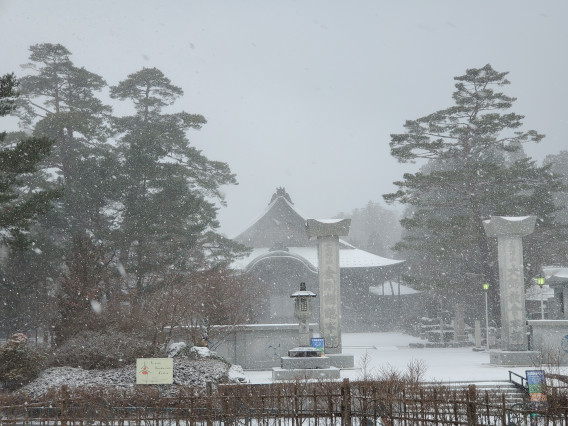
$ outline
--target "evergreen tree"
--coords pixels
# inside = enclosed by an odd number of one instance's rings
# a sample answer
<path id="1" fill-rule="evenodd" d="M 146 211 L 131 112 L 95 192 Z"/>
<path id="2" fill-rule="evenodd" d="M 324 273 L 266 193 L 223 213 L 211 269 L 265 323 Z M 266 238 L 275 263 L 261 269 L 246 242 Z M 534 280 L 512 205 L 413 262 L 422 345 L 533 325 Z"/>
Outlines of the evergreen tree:
<path id="1" fill-rule="evenodd" d="M 53 142 L 45 137 L 19 139 L 7 138 L 7 133 L 0 133 L 0 227 L 5 242 L 18 240 L 22 241 L 22 232 L 27 230 L 32 220 L 36 218 L 38 214 L 45 213 L 51 206 L 51 201 L 59 194 L 48 189 L 29 186 L 28 178 L 37 170 L 37 164 L 49 154 Z M 0 78 L 0 116 L 8 115 L 15 107 L 16 89 L 18 83 L 13 74 L 8 74 Z"/>
<path id="2" fill-rule="evenodd" d="M 22 66 L 34 73 L 21 78 L 21 111 L 19 115 L 25 125 L 34 127 L 34 135 L 47 136 L 55 141 L 52 153 L 44 167 L 57 174 L 66 188 L 59 211 L 59 217 L 51 219 L 66 228 L 64 234 L 71 236 L 75 232 L 82 232 L 86 229 L 96 234 L 104 232 L 111 218 L 105 216 L 105 207 L 110 201 L 113 187 L 112 167 L 116 166 L 116 158 L 111 145 L 105 143 L 108 135 L 107 123 L 112 109 L 104 104 L 94 95 L 107 85 L 102 77 L 74 65 L 70 58 L 71 54 L 63 45 L 46 43 L 30 46 L 30 62 Z"/>
<path id="3" fill-rule="evenodd" d="M 57 293 L 57 309 L 59 317 L 55 327 L 55 342 L 59 345 L 72 336 L 90 329 L 97 328 L 97 309 L 93 309 L 93 304 L 99 304 L 103 299 L 105 285 L 108 281 L 108 264 L 112 258 L 105 253 L 101 245 L 97 246 L 88 234 L 75 233 L 73 237 L 73 243 L 65 263 L 64 274 L 60 281 L 60 286 Z"/>
<path id="4" fill-rule="evenodd" d="M 349 234 L 346 238 L 346 241 L 362 249 L 381 256 L 390 257 L 393 255 L 392 248 L 400 237 L 401 231 L 401 227 L 398 221 L 398 217 L 396 213 L 383 207 L 378 203 L 369 201 L 366 206 L 354 210 L 348 214 L 343 213 L 337 216 L 344 218 L 351 218 L 352 221 Z"/>
<path id="5" fill-rule="evenodd" d="M 407 233 L 397 248 L 409 256 L 408 279 L 429 288 L 437 288 L 451 299 L 464 301 L 466 295 L 473 295 L 480 300 L 481 282 L 488 281 L 492 284 L 490 294 L 497 307 L 497 265 L 494 250 L 495 242 L 487 238 L 483 226 L 483 221 L 491 216 L 514 216 L 535 215 L 539 218 L 535 234 L 525 240 L 526 277 L 530 278 L 536 274 L 543 260 L 542 236 L 554 229 L 554 208 L 549 191 L 561 190 L 561 184 L 545 165 L 541 167 L 523 155 L 522 144 L 528 142 L 539 142 L 544 136 L 534 131 L 520 131 L 523 116 L 508 112 L 515 99 L 497 90 L 509 83 L 505 73 L 495 71 L 489 64 L 479 69 L 468 69 L 466 74 L 455 78 L 454 106 L 405 123 L 405 133 L 391 135 L 391 154 L 401 162 L 428 161 L 419 173 L 404 175 L 404 179 L 395 183 L 399 188 L 397 192 L 383 195 L 388 202 L 400 202 L 409 206 L 408 214 L 401 222 Z"/>
<path id="6" fill-rule="evenodd" d="M 568 264 L 568 236 L 565 233 L 556 235 L 554 239 L 549 240 L 547 246 L 551 248 L 552 255 L 548 260 L 548 264 L 553 265 L 564 265 Z M 555 155 L 550 155 L 545 158 L 544 164 L 550 166 L 550 171 L 559 176 L 566 188 L 568 188 L 568 151 L 564 150 Z M 558 209 L 555 215 L 555 222 L 565 227 L 568 227 L 568 191 L 559 191 L 553 193 L 554 204 Z"/>
<path id="7" fill-rule="evenodd" d="M 39 250 L 29 236 L 29 231 L 38 218 L 50 209 L 53 201 L 60 195 L 59 191 L 52 188 L 45 182 L 40 179 L 33 179 L 37 166 L 50 152 L 53 141 L 44 137 L 29 138 L 22 134 L 8 134 L 0 133 L 0 230 L 2 237 L 0 244 L 1 257 L 0 284 L 0 328 L 8 333 L 31 329 L 45 322 L 44 311 L 37 308 L 41 305 L 46 306 L 48 301 L 45 277 L 41 278 L 34 273 L 42 259 L 37 255 Z M 12 112 L 16 106 L 17 90 L 18 82 L 13 74 L 0 76 L 0 116 L 4 116 Z"/>
<path id="8" fill-rule="evenodd" d="M 122 197 L 120 201 L 122 206 L 120 228 L 116 234 L 120 249 L 120 260 L 130 276 L 134 276 L 138 290 L 142 290 L 151 274 L 166 268 L 183 271 L 191 268 L 211 266 L 208 262 L 216 257 L 215 261 L 228 261 L 235 245 L 217 234 L 215 230 L 219 226 L 216 218 L 217 208 L 214 201 L 224 202 L 219 186 L 237 183 L 226 163 L 208 160 L 200 151 L 190 145 L 186 132 L 191 129 L 199 129 L 206 122 L 203 116 L 184 112 L 168 114 L 162 112 L 162 108 L 172 104 L 184 92 L 155 68 L 145 68 L 130 75 L 116 86 L 111 88 L 111 96 L 116 99 L 132 101 L 135 109 L 134 115 L 115 120 L 115 127 L 119 134 L 118 145 L 122 166 L 118 181 Z"/>
<path id="9" fill-rule="evenodd" d="M 99 76 L 73 64 L 70 52 L 60 44 L 45 43 L 30 46 L 30 62 L 23 66 L 31 74 L 21 78 L 21 95 L 18 101 L 21 123 L 39 137 L 48 137 L 54 141 L 52 152 L 41 165 L 46 177 L 59 182 L 64 189 L 61 197 L 55 208 L 43 217 L 34 231 L 39 245 L 44 248 L 42 255 L 46 268 L 38 269 L 33 272 L 53 279 L 53 291 L 57 291 L 60 301 L 73 299 L 77 293 L 88 294 L 91 282 L 72 279 L 75 287 L 67 285 L 70 277 L 83 277 L 78 270 L 72 270 L 76 263 L 65 264 L 65 259 L 81 258 L 86 264 L 81 267 L 93 269 L 98 267 L 98 258 L 94 256 L 83 256 L 80 250 L 86 246 L 75 243 L 88 238 L 98 251 L 105 251 L 103 258 L 112 258 L 112 248 L 108 247 L 108 239 L 113 222 L 114 178 L 118 163 L 115 151 L 106 141 L 109 134 L 108 125 L 111 109 L 97 98 L 96 93 L 106 87 L 105 81 Z M 77 319 L 65 314 L 65 309 L 54 306 L 54 312 L 59 314 L 57 328 L 59 344 L 67 335 L 66 331 Z"/>

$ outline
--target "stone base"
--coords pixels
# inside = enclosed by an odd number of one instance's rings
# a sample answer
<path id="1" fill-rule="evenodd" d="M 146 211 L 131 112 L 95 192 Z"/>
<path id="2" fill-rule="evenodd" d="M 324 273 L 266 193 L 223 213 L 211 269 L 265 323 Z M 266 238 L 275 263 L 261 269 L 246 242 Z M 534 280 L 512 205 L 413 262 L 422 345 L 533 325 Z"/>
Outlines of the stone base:
<path id="1" fill-rule="evenodd" d="M 340 379 L 340 369 L 333 367 L 325 368 L 303 369 L 285 369 L 278 367 L 274 367 L 272 370 L 272 380 L 295 380 L 318 379 L 325 380 Z"/>
<path id="2" fill-rule="evenodd" d="M 310 357 L 291 357 L 281 357 L 281 365 L 282 369 L 319 369 L 332 367 L 331 366 L 330 358 L 328 356 Z"/>
<path id="3" fill-rule="evenodd" d="M 339 369 L 354 368 L 354 356 L 345 354 L 326 354 L 326 357 L 329 357 L 331 366 Z"/>
<path id="4" fill-rule="evenodd" d="M 494 365 L 507 366 L 528 366 L 530 367 L 535 365 L 535 362 L 538 362 L 540 356 L 540 352 L 536 351 L 512 351 L 494 350 L 490 350 L 490 364 Z"/>

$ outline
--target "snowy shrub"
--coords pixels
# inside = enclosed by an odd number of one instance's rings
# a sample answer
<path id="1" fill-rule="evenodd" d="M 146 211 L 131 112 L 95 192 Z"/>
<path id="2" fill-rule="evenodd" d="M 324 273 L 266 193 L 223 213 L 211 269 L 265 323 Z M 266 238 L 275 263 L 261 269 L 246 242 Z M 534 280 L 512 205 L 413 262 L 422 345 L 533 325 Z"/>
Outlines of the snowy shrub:
<path id="1" fill-rule="evenodd" d="M 228 372 L 228 378 L 229 382 L 240 383 L 245 383 L 247 379 L 243 369 L 240 365 L 231 365 Z"/>
<path id="2" fill-rule="evenodd" d="M 178 355 L 179 352 L 187 346 L 185 342 L 177 342 L 173 343 L 170 343 L 167 348 L 166 353 L 169 358 L 172 358 Z"/>
<path id="3" fill-rule="evenodd" d="M 102 369 L 119 367 L 136 362 L 136 358 L 149 357 L 156 355 L 154 348 L 151 342 L 131 334 L 119 331 L 98 332 L 92 331 L 86 331 L 68 339 L 61 346 L 57 347 L 50 357 L 49 366 L 63 366 L 80 367 L 84 369 Z"/>
<path id="4" fill-rule="evenodd" d="M 197 360 L 210 359 L 222 361 L 229 366 L 231 364 L 221 357 L 217 355 L 214 351 L 210 351 L 208 347 L 194 346 L 189 347 L 185 345 L 180 345 L 174 356 L 175 357 L 184 359 L 189 360 Z"/>
<path id="5" fill-rule="evenodd" d="M 0 380 L 6 389 L 11 390 L 16 389 L 37 377 L 41 369 L 44 358 L 43 355 L 29 347 L 27 337 L 21 333 L 16 333 L 10 337 L 5 345 L 0 348 Z"/>

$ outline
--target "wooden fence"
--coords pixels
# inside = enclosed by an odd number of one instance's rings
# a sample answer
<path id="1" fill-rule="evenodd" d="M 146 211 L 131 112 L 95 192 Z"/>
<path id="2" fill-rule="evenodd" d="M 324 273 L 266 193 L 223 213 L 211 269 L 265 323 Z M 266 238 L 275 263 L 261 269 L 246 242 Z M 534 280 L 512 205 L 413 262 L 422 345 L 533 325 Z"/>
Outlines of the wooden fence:
<path id="1" fill-rule="evenodd" d="M 0 425 L 138 425 L 239 426 L 363 426 L 386 425 L 498 425 L 525 424 L 568 425 L 568 408 L 564 394 L 551 395 L 551 404 L 537 408 L 512 400 L 504 393 L 489 390 L 479 391 L 475 386 L 455 387 L 396 381 L 371 381 L 351 382 L 347 379 L 342 382 L 300 382 L 263 385 L 222 385 L 214 391 L 210 385 L 207 392 L 195 395 L 190 389 L 181 390 L 175 397 L 160 396 L 159 391 L 151 392 L 138 387 L 131 391 L 87 390 L 70 392 L 66 387 L 41 401 L 24 401 L 0 397 Z"/>

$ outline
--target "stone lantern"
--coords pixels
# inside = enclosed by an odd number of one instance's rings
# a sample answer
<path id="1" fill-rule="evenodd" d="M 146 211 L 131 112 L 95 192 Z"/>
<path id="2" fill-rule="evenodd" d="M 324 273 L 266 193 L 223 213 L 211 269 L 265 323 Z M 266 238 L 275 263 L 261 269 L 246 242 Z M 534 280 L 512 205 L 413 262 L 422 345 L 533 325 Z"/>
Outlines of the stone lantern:
<path id="1" fill-rule="evenodd" d="M 312 315 L 312 302 L 311 298 L 316 297 L 315 293 L 306 290 L 306 285 L 303 281 L 300 285 L 300 290 L 293 293 L 290 297 L 295 299 L 295 316 L 299 321 L 299 346 L 310 347 L 311 345 L 309 329 L 309 320 Z"/>

